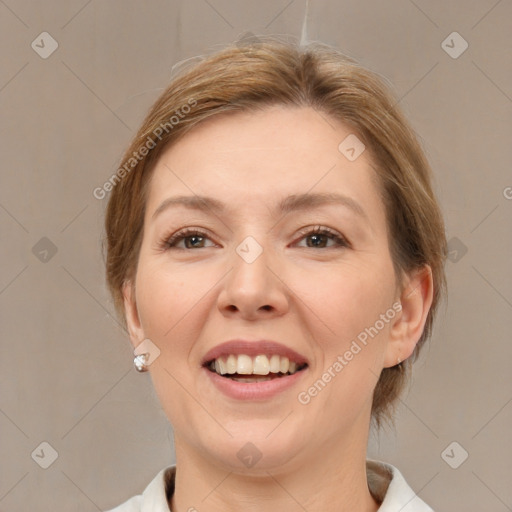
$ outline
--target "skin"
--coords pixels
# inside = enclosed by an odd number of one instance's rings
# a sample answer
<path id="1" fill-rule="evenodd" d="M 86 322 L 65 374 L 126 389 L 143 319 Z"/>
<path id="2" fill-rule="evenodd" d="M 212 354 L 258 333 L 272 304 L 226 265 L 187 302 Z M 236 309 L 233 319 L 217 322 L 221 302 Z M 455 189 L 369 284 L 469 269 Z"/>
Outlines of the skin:
<path id="1" fill-rule="evenodd" d="M 161 351 L 150 367 L 151 378 L 166 414 L 174 429 L 177 465 L 176 488 L 171 504 L 173 512 L 184 512 L 192 508 L 203 511 L 274 510 L 375 511 L 379 506 L 368 491 L 365 463 L 373 391 L 381 370 L 409 357 L 421 335 L 432 300 L 433 285 L 428 267 L 407 276 L 402 288 L 397 288 L 389 249 L 384 206 L 374 180 L 369 150 L 351 162 L 337 149 L 351 128 L 310 108 L 274 106 L 259 112 L 216 116 L 203 123 L 161 154 L 149 186 L 143 238 L 135 280 L 124 287 L 126 317 L 133 347 L 148 337 Z M 241 401 L 226 397 L 213 386 L 199 363 L 207 351 L 221 342 L 238 337 L 273 339 L 306 356 L 310 365 L 296 385 L 269 400 Z M 296 395 L 313 384 L 349 347 L 358 334 L 373 324 L 399 299 L 403 309 L 306 405 L 299 403 Z M 337 192 L 350 197 L 364 209 L 367 219 L 338 204 L 281 214 L 275 209 L 281 198 L 306 193 Z M 175 205 L 152 217 L 163 200 L 180 195 L 209 195 L 227 204 L 226 214 L 196 211 Z M 264 250 L 253 263 L 246 263 L 235 250 L 247 236 L 252 236 Z M 165 238 L 187 227 L 208 231 L 205 238 L 177 241 L 177 248 L 165 248 Z M 340 246 L 327 237 L 301 234 L 302 227 L 312 229 L 319 225 L 329 227 L 348 239 L 349 246 Z M 263 456 L 252 468 L 246 468 L 236 453 L 250 441 Z"/>

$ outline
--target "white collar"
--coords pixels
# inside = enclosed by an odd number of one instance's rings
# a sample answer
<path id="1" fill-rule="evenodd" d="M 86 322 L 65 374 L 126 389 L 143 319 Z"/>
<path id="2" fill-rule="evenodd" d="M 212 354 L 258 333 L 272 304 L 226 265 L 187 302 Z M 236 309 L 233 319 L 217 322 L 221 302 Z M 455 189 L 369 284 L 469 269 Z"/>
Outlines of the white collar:
<path id="1" fill-rule="evenodd" d="M 409 486 L 397 468 L 389 464 L 374 460 L 367 460 L 368 485 L 371 493 L 381 504 L 377 512 L 433 512 L 433 510 L 420 499 Z M 106 512 L 171 512 L 167 503 L 167 493 L 173 494 L 174 488 L 174 481 L 176 466 L 174 465 L 160 470 L 141 495 L 135 496 L 117 507 Z"/>

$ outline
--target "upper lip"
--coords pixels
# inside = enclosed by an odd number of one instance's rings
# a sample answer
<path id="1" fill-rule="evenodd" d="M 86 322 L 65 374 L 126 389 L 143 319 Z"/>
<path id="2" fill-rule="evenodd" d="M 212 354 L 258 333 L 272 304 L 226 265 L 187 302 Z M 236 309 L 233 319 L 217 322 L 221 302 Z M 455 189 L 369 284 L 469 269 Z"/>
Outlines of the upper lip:
<path id="1" fill-rule="evenodd" d="M 222 356 L 245 354 L 250 356 L 265 355 L 272 355 L 276 354 L 287 357 L 290 361 L 294 361 L 298 364 L 307 363 L 307 359 L 296 351 L 278 342 L 270 340 L 256 340 L 252 341 L 241 339 L 234 339 L 218 344 L 206 353 L 202 360 L 202 366 Z"/>

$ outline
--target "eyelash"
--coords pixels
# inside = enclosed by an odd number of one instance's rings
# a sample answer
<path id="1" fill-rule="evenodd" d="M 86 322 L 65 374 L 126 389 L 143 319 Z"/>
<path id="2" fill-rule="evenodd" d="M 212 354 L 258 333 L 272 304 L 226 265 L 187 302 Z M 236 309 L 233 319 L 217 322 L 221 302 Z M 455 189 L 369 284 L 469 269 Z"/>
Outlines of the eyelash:
<path id="1" fill-rule="evenodd" d="M 195 236 L 203 238 L 208 238 L 208 233 L 192 228 L 187 228 L 169 237 L 165 237 L 162 241 L 161 245 L 161 249 L 166 250 L 176 249 L 179 250 L 192 250 L 189 248 L 179 248 L 175 247 L 176 243 L 191 237 Z M 300 232 L 301 237 L 300 240 L 309 236 L 318 235 L 324 235 L 328 237 L 328 239 L 334 241 L 338 247 L 350 247 L 349 242 L 341 235 L 335 231 L 327 227 L 317 226 L 313 229 L 307 228 Z M 336 248 L 332 246 L 330 247 L 321 247 L 321 249 L 329 249 Z M 198 249 L 203 249 L 207 247 L 198 247 Z M 313 247 L 304 247 L 307 248 L 315 248 Z"/>

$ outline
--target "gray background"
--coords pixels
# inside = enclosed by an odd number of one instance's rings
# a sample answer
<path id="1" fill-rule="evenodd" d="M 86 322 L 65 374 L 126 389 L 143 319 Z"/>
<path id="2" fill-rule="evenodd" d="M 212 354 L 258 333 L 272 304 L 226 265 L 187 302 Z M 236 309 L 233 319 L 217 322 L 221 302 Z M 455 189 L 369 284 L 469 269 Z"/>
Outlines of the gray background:
<path id="1" fill-rule="evenodd" d="M 122 153 L 150 105 L 168 83 L 177 62 L 214 51 L 246 34 L 290 34 L 300 38 L 307 12 L 307 39 L 333 44 L 389 80 L 421 140 L 436 173 L 436 189 L 443 209 L 451 252 L 447 267 L 450 299 L 441 307 L 433 339 L 418 362 L 412 387 L 400 404 L 395 432 L 389 429 L 372 438 L 368 455 L 397 465 L 417 493 L 437 511 L 512 511 L 510 426 L 512 417 L 511 357 L 512 245 L 510 220 L 512 211 L 511 136 L 512 85 L 511 36 L 512 2 L 505 0 L 458 1 L 394 0 L 383 2 L 315 0 L 307 7 L 303 0 L 254 1 L 202 0 L 180 1 L 88 0 L 0 0 L 1 67 L 0 74 L 1 142 L 0 224 L 1 234 L 0 297 L 1 355 L 0 362 L 0 511 L 83 511 L 107 509 L 142 491 L 158 470 L 173 462 L 172 432 L 146 374 L 141 376 L 133 369 L 131 344 L 114 318 L 112 303 L 105 288 L 101 249 L 102 217 L 107 200 L 96 200 L 91 193 L 115 172 Z M 441 43 L 456 30 L 470 46 L 456 59 L 447 53 Z M 51 48 L 47 35 L 43 46 L 39 35 L 46 30 L 58 43 L 57 51 L 44 59 L 30 46 L 34 40 L 40 53 Z M 59 456 L 46 470 L 39 466 L 51 462 L 52 448 L 40 444 L 47 441 Z M 460 40 L 446 40 L 454 52 L 462 48 Z"/>

